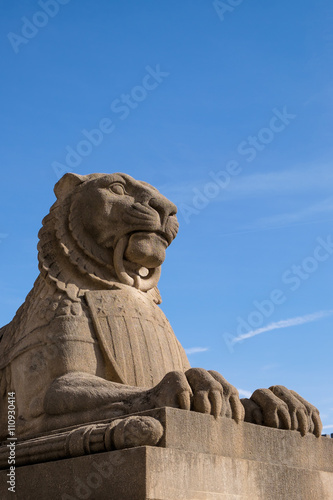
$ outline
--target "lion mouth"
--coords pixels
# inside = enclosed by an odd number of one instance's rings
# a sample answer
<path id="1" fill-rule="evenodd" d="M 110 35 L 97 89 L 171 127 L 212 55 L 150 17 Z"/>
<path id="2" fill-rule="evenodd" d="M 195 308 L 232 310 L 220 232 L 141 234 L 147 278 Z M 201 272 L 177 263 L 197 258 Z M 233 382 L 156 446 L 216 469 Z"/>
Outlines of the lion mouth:
<path id="1" fill-rule="evenodd" d="M 170 244 L 169 239 L 166 234 L 160 231 L 135 231 L 120 238 L 115 247 L 114 252 L 114 267 L 119 280 L 124 283 L 137 288 L 141 290 L 146 291 L 156 286 L 160 275 L 161 264 L 164 262 L 166 249 Z"/>
<path id="2" fill-rule="evenodd" d="M 161 265 L 165 259 L 165 251 L 168 245 L 167 240 L 160 234 L 153 232 L 135 232 L 130 235 L 124 256 L 129 261 L 145 267 L 149 269 L 155 268 Z"/>

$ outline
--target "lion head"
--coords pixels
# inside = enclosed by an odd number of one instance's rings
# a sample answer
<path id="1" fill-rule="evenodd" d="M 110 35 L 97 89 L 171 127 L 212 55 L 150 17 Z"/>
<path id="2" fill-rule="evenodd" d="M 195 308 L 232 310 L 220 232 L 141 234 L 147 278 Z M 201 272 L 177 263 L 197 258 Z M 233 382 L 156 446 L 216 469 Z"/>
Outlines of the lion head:
<path id="1" fill-rule="evenodd" d="M 151 290 L 156 287 L 160 274 L 161 265 L 165 258 L 165 251 L 177 234 L 178 228 L 175 205 L 162 195 L 152 186 L 121 173 L 111 174 L 92 174 L 83 176 L 70 173 L 64 175 L 54 188 L 57 200 L 43 221 L 43 226 L 39 234 L 39 264 L 42 274 L 56 284 L 58 288 L 66 292 L 75 301 L 89 289 L 111 288 L 116 282 L 135 287 L 144 292 Z"/>

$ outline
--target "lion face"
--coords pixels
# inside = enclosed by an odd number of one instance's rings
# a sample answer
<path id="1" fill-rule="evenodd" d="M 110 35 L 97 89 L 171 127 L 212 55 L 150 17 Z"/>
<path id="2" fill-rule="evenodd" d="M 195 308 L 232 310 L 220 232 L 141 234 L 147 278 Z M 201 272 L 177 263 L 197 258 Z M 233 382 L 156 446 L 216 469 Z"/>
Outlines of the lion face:
<path id="1" fill-rule="evenodd" d="M 178 228 L 178 222 L 176 217 L 177 207 L 152 186 L 144 182 L 138 181 L 125 174 L 94 174 L 86 176 L 80 176 L 73 174 L 66 174 L 56 186 L 55 191 L 59 201 L 69 204 L 68 225 L 73 237 L 82 250 L 92 256 L 96 255 L 96 261 L 104 263 L 105 267 L 110 269 L 111 264 L 119 281 L 145 291 L 156 286 L 160 272 L 160 267 L 165 258 L 165 251 L 177 234 Z"/>

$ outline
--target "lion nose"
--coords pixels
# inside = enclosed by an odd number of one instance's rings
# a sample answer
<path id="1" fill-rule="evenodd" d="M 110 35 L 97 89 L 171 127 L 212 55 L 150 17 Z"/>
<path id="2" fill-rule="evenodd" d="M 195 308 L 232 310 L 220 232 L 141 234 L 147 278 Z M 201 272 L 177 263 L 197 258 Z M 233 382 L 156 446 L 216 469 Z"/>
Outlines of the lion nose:
<path id="1" fill-rule="evenodd" d="M 170 201 L 165 198 L 151 198 L 148 203 L 155 211 L 159 214 L 162 226 L 165 222 L 168 217 L 176 214 L 177 212 L 177 207 Z"/>

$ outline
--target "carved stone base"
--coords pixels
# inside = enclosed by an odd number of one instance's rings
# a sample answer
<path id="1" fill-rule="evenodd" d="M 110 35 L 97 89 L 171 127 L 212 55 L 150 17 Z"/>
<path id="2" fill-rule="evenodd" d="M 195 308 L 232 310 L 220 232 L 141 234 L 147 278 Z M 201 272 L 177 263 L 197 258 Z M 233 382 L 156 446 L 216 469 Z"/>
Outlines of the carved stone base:
<path id="1" fill-rule="evenodd" d="M 76 457 L 33 464 L 16 468 L 16 494 L 7 491 L 7 470 L 0 471 L 0 498 L 26 500 L 72 500 L 76 499 L 99 500 L 218 500 L 242 499 L 253 500 L 333 500 L 333 440 L 326 437 L 317 439 L 313 436 L 301 437 L 298 432 L 277 430 L 244 423 L 238 425 L 230 419 L 215 419 L 206 415 L 169 408 L 163 408 L 143 413 L 157 419 L 164 427 L 164 435 L 157 446 L 143 446 L 101 453 L 85 452 L 91 454 Z"/>

